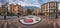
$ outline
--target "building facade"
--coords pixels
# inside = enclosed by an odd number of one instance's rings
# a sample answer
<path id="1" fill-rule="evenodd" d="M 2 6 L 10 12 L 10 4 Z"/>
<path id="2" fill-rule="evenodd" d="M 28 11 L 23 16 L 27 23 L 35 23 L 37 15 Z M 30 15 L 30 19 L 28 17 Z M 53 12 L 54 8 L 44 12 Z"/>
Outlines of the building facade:
<path id="1" fill-rule="evenodd" d="M 2 15 L 7 15 L 8 13 L 7 14 L 8 10 L 8 3 L 6 2 L 5 4 L 1 6 L 2 8 Z"/>
<path id="2" fill-rule="evenodd" d="M 13 11 L 15 11 L 14 7 L 15 9 L 15 5 L 13 4 L 11 4 L 10 7 L 10 12 L 12 13 L 16 13 Z"/>
<path id="3" fill-rule="evenodd" d="M 48 2 L 46 3 L 41 5 L 41 12 L 46 16 L 54 15 L 55 13 L 55 16 L 58 11 L 58 2 Z"/>
<path id="4" fill-rule="evenodd" d="M 11 3 L 10 8 L 11 13 L 13 13 L 17 15 L 19 12 L 19 15 L 25 15 L 26 13 L 26 9 L 21 6 L 22 5 L 15 4 L 17 5 L 12 4 Z"/>
<path id="5" fill-rule="evenodd" d="M 17 15 L 19 7 L 19 6 L 20 5 L 16 4 L 14 9 L 15 11 L 13 12 Z"/>
<path id="6" fill-rule="evenodd" d="M 2 7 L 0 7 L 0 15 L 2 15 Z"/>
<path id="7" fill-rule="evenodd" d="M 18 11 L 19 15 L 26 15 L 27 11 L 27 9 L 23 7 L 20 5 L 19 4 L 19 8 Z"/>
<path id="8" fill-rule="evenodd" d="M 41 9 L 39 8 L 35 8 L 32 13 L 32 15 L 39 15 L 41 13 Z"/>

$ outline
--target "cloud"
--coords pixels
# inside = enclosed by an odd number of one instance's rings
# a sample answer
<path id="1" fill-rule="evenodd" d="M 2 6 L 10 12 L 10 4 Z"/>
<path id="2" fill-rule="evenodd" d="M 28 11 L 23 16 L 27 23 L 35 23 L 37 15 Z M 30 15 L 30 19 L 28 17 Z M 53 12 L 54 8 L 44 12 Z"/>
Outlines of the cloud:
<path id="1" fill-rule="evenodd" d="M 41 4 L 37 1 L 39 0 L 22 0 L 24 1 L 20 0 L 17 0 L 13 1 L 15 0 L 10 0 L 9 3 L 10 4 L 14 3 L 15 4 L 21 4 L 23 6 L 37 6 Z"/>
<path id="2" fill-rule="evenodd" d="M 26 0 L 20 0 L 18 1 L 22 1 L 22 2 Z"/>
<path id="3" fill-rule="evenodd" d="M 40 4 L 38 0 L 30 0 L 32 1 L 26 4 L 29 6 L 35 6 L 40 7 Z"/>
<path id="4" fill-rule="evenodd" d="M 5 0 L 5 2 L 9 2 L 9 0 Z"/>
<path id="5" fill-rule="evenodd" d="M 40 5 L 40 4 L 38 0 L 33 1 L 36 3 L 33 4 L 39 5 Z"/>
<path id="6" fill-rule="evenodd" d="M 0 1 L 0 8 L 2 4 Z"/>
<path id="7" fill-rule="evenodd" d="M 51 1 L 60 1 L 58 0 L 48 0 Z"/>
<path id="8" fill-rule="evenodd" d="M 42 6 L 40 5 L 50 1 L 60 1 L 58 0 L 9 0 L 10 5 L 12 3 L 17 4 L 21 4 L 23 6 Z"/>
<path id="9" fill-rule="evenodd" d="M 58 2 L 60 0 L 45 0 L 45 4 L 47 2 L 53 1 L 57 1 Z"/>
<path id="10" fill-rule="evenodd" d="M 59 2 L 58 9 L 59 11 L 60 9 L 60 4 Z"/>

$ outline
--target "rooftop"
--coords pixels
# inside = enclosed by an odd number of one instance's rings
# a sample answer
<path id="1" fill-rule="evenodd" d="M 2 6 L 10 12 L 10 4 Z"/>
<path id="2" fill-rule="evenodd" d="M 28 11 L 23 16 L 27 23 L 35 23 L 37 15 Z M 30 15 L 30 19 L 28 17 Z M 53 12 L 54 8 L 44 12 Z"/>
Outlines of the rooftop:
<path id="1" fill-rule="evenodd" d="M 48 3 L 60 3 L 55 1 L 51 1 L 43 4 L 41 5 L 44 5 Z"/>

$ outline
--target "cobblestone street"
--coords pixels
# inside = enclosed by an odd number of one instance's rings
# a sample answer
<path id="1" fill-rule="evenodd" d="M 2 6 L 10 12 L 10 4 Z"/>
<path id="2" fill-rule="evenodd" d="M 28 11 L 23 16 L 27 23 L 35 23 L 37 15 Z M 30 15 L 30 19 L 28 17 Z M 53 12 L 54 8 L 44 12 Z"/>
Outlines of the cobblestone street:
<path id="1" fill-rule="evenodd" d="M 10 20 L 11 19 L 7 20 L 0 20 L 0 28 L 60 28 L 60 19 L 54 19 L 50 18 L 52 19 L 44 18 L 42 16 L 42 20 L 37 24 L 28 26 L 24 25 L 19 22 L 19 19 L 12 19 Z"/>

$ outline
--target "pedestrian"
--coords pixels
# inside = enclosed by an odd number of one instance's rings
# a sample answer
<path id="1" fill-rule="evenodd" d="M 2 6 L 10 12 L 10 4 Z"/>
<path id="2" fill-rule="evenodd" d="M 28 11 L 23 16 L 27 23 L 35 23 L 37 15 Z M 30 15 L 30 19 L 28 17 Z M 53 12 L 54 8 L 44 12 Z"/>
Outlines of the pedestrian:
<path id="1" fill-rule="evenodd" d="M 4 20 L 6 20 L 6 15 L 4 15 Z"/>

